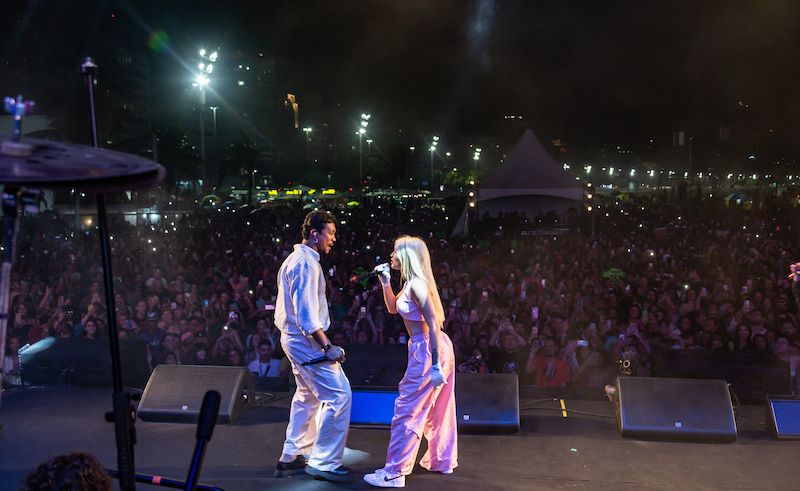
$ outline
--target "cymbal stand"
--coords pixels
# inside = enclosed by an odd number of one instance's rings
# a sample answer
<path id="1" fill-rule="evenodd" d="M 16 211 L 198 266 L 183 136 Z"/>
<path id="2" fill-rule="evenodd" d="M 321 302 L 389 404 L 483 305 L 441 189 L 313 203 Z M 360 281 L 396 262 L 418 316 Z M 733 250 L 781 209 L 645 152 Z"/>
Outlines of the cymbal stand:
<path id="1" fill-rule="evenodd" d="M 104 194 L 97 193 L 98 221 L 104 276 L 104 282 L 108 319 L 108 326 L 112 365 L 113 397 L 113 411 L 106 413 L 106 420 L 115 424 L 115 432 L 118 456 L 119 482 L 121 491 L 135 490 L 136 479 L 133 447 L 136 443 L 135 424 L 136 413 L 129 393 L 124 391 L 119 343 L 118 328 L 113 309 L 114 303 L 114 296 L 107 226 L 106 199 Z M 87 83 L 91 130 L 94 148 L 99 148 L 93 86 L 97 67 L 90 58 L 86 58 L 81 68 Z"/>

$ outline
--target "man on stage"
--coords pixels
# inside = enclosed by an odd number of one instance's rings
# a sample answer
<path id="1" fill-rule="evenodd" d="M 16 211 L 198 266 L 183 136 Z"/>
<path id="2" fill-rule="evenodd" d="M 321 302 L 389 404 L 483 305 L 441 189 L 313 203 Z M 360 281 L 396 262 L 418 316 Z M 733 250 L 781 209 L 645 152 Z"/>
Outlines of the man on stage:
<path id="1" fill-rule="evenodd" d="M 351 406 L 351 386 L 340 365 L 345 359 L 344 349 L 332 345 L 325 333 L 330 324 L 326 293 L 326 283 L 320 263 L 320 254 L 327 254 L 336 240 L 336 218 L 330 213 L 323 211 L 313 211 L 306 216 L 302 228 L 303 243 L 294 245 L 294 251 L 285 259 L 278 273 L 278 294 L 274 322 L 281 332 L 281 344 L 291 363 L 297 386 L 292 402 L 283 451 L 275 472 L 275 477 L 287 477 L 304 471 L 320 479 L 338 483 L 352 482 L 351 470 L 341 466 L 349 426 Z M 315 364 L 303 365 L 303 363 L 323 357 L 327 360 Z M 303 453 L 311 453 L 307 463 L 303 457 Z"/>

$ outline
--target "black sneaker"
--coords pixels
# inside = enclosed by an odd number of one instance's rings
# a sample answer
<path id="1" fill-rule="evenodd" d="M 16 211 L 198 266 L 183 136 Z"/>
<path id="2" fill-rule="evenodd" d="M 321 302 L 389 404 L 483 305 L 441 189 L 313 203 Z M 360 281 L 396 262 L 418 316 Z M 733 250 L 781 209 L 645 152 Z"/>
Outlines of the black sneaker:
<path id="1" fill-rule="evenodd" d="M 315 479 L 327 481 L 335 483 L 349 483 L 353 481 L 351 470 L 349 468 L 341 466 L 336 469 L 329 471 L 324 471 L 313 467 L 307 464 L 306 469 L 306 473 L 314 476 Z"/>
<path id="2" fill-rule="evenodd" d="M 294 461 L 286 463 L 279 461 L 275 472 L 273 476 L 280 478 L 293 476 L 292 475 L 305 473 L 307 464 L 306 460 L 302 455 L 298 455 Z"/>

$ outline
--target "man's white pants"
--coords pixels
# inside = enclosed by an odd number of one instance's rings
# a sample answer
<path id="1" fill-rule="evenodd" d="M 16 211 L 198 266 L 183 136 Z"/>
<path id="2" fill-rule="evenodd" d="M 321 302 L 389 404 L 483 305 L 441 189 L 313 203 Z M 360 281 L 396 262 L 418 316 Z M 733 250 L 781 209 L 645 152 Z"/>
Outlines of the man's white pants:
<path id="1" fill-rule="evenodd" d="M 309 336 L 281 334 L 281 346 L 290 360 L 298 389 L 293 396 L 283 453 L 292 455 L 311 453 L 307 464 L 317 469 L 326 471 L 333 470 L 340 466 L 344 451 L 349 428 L 351 407 L 351 389 L 350 384 L 339 363 L 327 361 L 303 367 L 302 363 L 323 355 L 320 345 Z M 320 411 L 321 402 L 325 404 Z"/>

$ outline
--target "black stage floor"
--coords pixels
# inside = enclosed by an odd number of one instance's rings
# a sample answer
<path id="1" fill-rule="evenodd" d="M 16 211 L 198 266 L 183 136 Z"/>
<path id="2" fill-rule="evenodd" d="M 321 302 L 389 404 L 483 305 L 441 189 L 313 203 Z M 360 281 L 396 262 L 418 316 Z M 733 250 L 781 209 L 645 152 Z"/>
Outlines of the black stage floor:
<path id="1" fill-rule="evenodd" d="M 560 410 L 536 409 L 522 411 L 520 435 L 459 435 L 459 466 L 453 475 L 432 474 L 417 466 L 405 485 L 410 490 L 476 489 L 481 491 L 515 489 L 608 489 L 631 490 L 711 489 L 730 490 L 755 489 L 800 490 L 800 442 L 777 440 L 763 430 L 764 406 L 741 406 L 736 444 L 641 441 L 622 438 L 617 432 L 614 418 L 571 413 L 564 419 Z M 111 408 L 111 389 L 96 388 L 48 387 L 4 392 L 2 420 L 5 431 L 0 440 L 0 490 L 17 490 L 23 477 L 41 461 L 56 455 L 77 451 L 91 452 L 110 468 L 117 468 L 113 425 L 104 421 L 104 413 Z M 360 478 L 383 465 L 389 434 L 387 429 L 351 428 L 345 461 L 357 474 L 353 484 L 338 485 L 317 481 L 304 474 L 281 480 L 271 476 L 281 450 L 290 400 L 287 393 L 277 393 L 275 402 L 255 408 L 230 425 L 217 425 L 207 451 L 200 482 L 233 491 L 276 489 L 300 490 L 333 489 L 373 489 Z M 137 422 L 136 472 L 184 480 L 195 443 L 195 424 Z M 565 400 L 567 409 L 613 417 L 614 405 L 598 398 Z M 559 408 L 557 401 L 540 403 L 542 407 Z M 139 490 L 152 487 L 139 483 Z"/>

